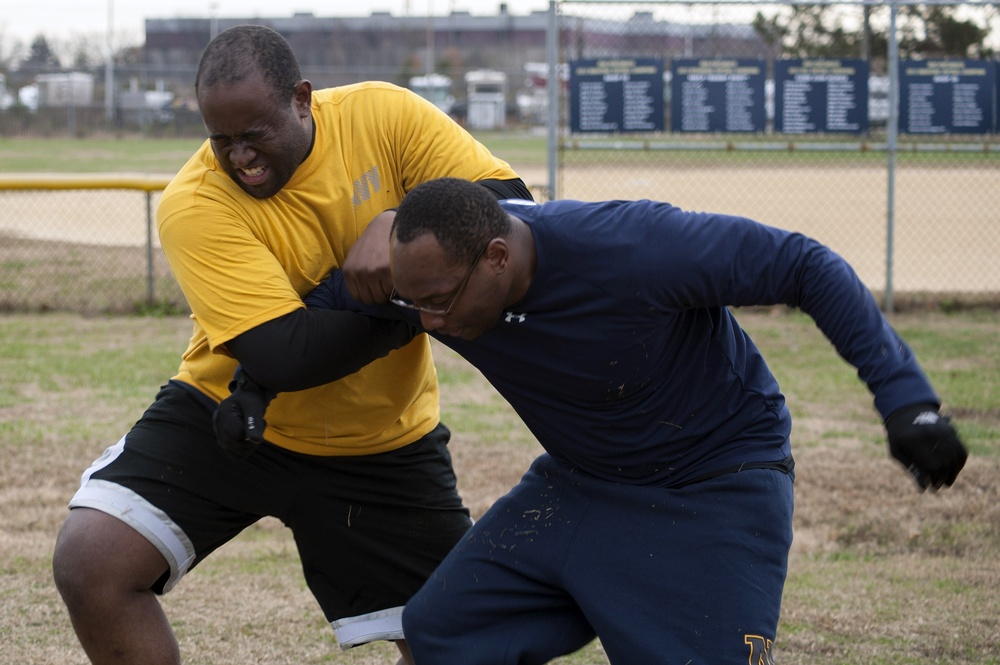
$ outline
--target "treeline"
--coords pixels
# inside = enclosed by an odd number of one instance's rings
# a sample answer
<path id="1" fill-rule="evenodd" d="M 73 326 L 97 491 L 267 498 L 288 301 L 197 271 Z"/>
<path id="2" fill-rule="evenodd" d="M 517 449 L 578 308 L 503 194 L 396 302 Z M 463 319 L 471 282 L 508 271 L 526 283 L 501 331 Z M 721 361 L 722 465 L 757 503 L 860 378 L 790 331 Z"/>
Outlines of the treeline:
<path id="1" fill-rule="evenodd" d="M 753 21 L 754 30 L 765 42 L 779 50 L 783 56 L 802 58 L 828 57 L 841 58 L 860 58 L 885 61 L 887 55 L 890 8 L 886 6 L 862 5 L 852 7 L 843 5 L 800 4 L 784 6 L 770 16 L 758 11 Z M 900 5 L 897 20 L 898 45 L 900 58 L 937 58 L 952 57 L 974 59 L 987 59 L 996 55 L 996 50 L 988 41 L 991 31 L 989 25 L 1000 18 L 1000 5 L 979 5 L 980 17 L 965 17 L 967 5 Z"/>

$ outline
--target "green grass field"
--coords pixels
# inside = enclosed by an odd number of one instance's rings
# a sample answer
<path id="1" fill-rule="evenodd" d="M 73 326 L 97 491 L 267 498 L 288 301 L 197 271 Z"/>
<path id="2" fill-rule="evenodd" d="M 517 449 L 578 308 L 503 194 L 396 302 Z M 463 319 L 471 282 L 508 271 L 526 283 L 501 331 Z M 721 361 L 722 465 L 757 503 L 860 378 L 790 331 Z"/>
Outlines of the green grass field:
<path id="1" fill-rule="evenodd" d="M 159 138 L 155 139 L 121 138 L 49 139 L 39 138 L 0 138 L 0 174 L 33 173 L 104 173 L 115 172 L 169 174 L 176 172 L 201 144 L 201 138 Z M 765 161 L 771 164 L 834 166 L 884 164 L 887 156 L 882 151 L 848 152 L 797 151 L 793 149 L 773 151 L 733 151 L 696 149 L 706 142 L 717 144 L 726 143 L 716 137 L 675 140 L 671 144 L 690 145 L 693 149 L 667 151 L 642 149 L 642 140 L 630 139 L 577 137 L 564 143 L 563 165 L 589 165 L 626 160 L 638 166 L 676 161 L 679 153 L 683 155 L 682 163 L 689 166 L 736 165 Z M 476 137 L 494 153 L 519 168 L 542 168 L 547 164 L 546 137 L 541 133 L 484 131 L 475 133 Z M 986 143 L 978 152 L 914 152 L 913 144 L 900 145 L 899 161 L 912 165 L 949 165 L 959 160 L 972 166 L 996 165 L 1000 160 L 1000 144 Z M 578 145 L 585 140 L 589 144 L 630 144 L 638 147 L 626 150 L 579 150 Z M 738 144 L 781 143 L 772 139 L 749 137 Z M 935 137 L 921 139 L 920 145 L 934 145 Z"/>
<path id="2" fill-rule="evenodd" d="M 1000 456 L 1000 314 L 990 311 L 897 315 L 892 321 L 914 348 L 973 454 L 956 487 L 934 494 L 918 494 L 901 468 L 888 458 L 882 430 L 866 390 L 805 316 L 780 309 L 737 312 L 784 386 L 796 423 L 792 444 L 797 460 L 795 536 L 776 651 L 777 662 L 800 664 L 1000 664 Z M 176 366 L 191 330 L 186 317 L 89 317 L 55 314 L 0 317 L 0 578 L 0 663 L 71 665 L 86 663 L 50 579 L 51 546 L 83 469 L 127 430 Z M 394 664 L 393 649 L 379 644 L 341 653 L 304 585 L 291 537 L 278 522 L 267 519 L 218 551 L 163 600 L 187 663 Z M 516 481 L 539 448 L 508 407 L 476 371 L 444 347 L 434 346 L 442 384 L 442 415 L 455 434 L 451 446 L 465 501 L 477 516 Z M 556 662 L 562 665 L 602 665 L 608 662 L 598 643 Z"/>
<path id="3" fill-rule="evenodd" d="M 103 138 L 69 139 L 39 138 L 0 138 L 0 174 L 53 173 L 115 173 L 171 174 L 176 172 L 202 143 L 203 139 L 181 138 L 171 139 Z M 546 157 L 544 136 L 487 132 L 476 135 L 485 145 L 511 163 L 533 166 L 544 166 Z"/>
<path id="4" fill-rule="evenodd" d="M 132 173 L 173 174 L 181 167 L 203 141 L 196 139 L 68 139 L 6 138 L 0 140 L 0 173 L 11 174 L 42 173 Z"/>

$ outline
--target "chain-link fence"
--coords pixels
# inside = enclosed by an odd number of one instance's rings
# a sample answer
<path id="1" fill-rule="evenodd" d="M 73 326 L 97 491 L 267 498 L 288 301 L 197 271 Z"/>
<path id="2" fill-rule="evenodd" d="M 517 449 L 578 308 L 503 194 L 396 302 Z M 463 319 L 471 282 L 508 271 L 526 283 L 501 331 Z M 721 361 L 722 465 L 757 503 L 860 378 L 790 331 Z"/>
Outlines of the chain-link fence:
<path id="1" fill-rule="evenodd" d="M 992 59 L 960 60 L 892 52 L 903 41 L 920 36 L 885 5 L 846 3 L 828 6 L 827 23 L 887 36 L 863 58 L 789 57 L 750 26 L 756 14 L 786 17 L 785 28 L 803 25 L 791 8 L 751 2 L 559 2 L 560 106 L 556 195 L 563 198 L 649 198 L 668 201 L 683 208 L 736 214 L 811 235 L 842 254 L 890 309 L 920 303 L 992 303 L 1000 298 L 1000 150 L 996 104 L 999 64 Z M 996 10 L 985 4 L 937 3 L 988 26 L 996 21 Z M 1000 35 L 992 29 L 985 41 Z"/>
<path id="2" fill-rule="evenodd" d="M 495 116 L 506 117 L 499 131 L 546 125 L 550 160 L 547 185 L 539 189 L 535 174 L 529 183 L 537 195 L 584 199 L 649 198 L 668 201 L 683 208 L 738 214 L 814 236 L 846 257 L 889 309 L 917 304 L 1000 304 L 1000 180 L 999 65 L 995 53 L 961 59 L 911 53 L 920 32 L 884 5 L 848 1 L 822 6 L 836 13 L 834 24 L 870 35 L 862 57 L 787 57 L 775 36 L 793 26 L 792 6 L 743 2 L 577 2 L 551 3 L 546 45 L 529 48 L 531 63 L 488 64 L 511 82 Z M 0 180 L 0 309 L 127 311 L 145 308 L 185 308 L 183 296 L 168 272 L 150 223 L 160 189 L 145 181 L 117 183 L 62 180 L 29 187 L 15 179 Z M 30 134 L 75 135 L 70 120 L 79 128 L 108 121 L 101 109 L 51 110 L 51 114 L 3 114 L 3 132 L 19 133 L 17 122 L 32 122 Z M 203 134 L 197 111 L 185 107 L 167 117 L 123 118 L 149 136 Z M 936 2 L 987 27 L 986 44 L 1000 38 L 998 12 L 991 4 Z M 460 81 L 467 70 L 450 72 Z M 513 29 L 503 39 L 518 40 Z M 505 158 L 502 142 L 494 150 Z"/>
<path id="3" fill-rule="evenodd" d="M 67 310 L 85 312 L 185 311 L 184 297 L 171 274 L 158 244 L 152 217 L 166 179 L 71 177 L 0 178 L 0 311 L 34 311 Z"/>

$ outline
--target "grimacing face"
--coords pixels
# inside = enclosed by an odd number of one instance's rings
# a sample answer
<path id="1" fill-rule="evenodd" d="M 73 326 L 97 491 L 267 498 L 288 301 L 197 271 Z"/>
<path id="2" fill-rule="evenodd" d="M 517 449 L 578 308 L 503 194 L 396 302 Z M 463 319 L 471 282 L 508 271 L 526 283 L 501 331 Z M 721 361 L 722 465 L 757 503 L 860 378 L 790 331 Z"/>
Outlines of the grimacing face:
<path id="1" fill-rule="evenodd" d="M 312 138 L 312 121 L 310 107 L 311 87 L 307 81 L 301 81 L 294 94 L 285 104 L 275 103 L 270 88 L 257 76 L 236 84 L 216 84 L 199 92 L 199 105 L 214 154 L 225 172 L 248 194 L 259 199 L 266 199 L 278 193 L 289 181 L 310 150 Z"/>

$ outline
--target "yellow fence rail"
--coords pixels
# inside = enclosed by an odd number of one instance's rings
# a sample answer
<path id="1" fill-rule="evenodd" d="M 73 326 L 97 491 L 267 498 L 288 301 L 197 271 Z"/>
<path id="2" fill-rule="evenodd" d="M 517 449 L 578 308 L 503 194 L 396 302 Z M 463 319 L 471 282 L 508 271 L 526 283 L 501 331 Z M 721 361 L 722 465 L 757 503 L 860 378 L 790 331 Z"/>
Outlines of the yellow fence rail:
<path id="1" fill-rule="evenodd" d="M 154 213 L 159 195 L 171 179 L 166 176 L 134 175 L 40 175 L 0 175 L 0 310 L 18 311 L 72 310 L 86 312 L 126 312 L 158 307 L 174 310 L 187 309 L 182 293 L 170 274 L 155 234 Z"/>

